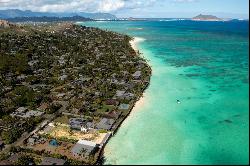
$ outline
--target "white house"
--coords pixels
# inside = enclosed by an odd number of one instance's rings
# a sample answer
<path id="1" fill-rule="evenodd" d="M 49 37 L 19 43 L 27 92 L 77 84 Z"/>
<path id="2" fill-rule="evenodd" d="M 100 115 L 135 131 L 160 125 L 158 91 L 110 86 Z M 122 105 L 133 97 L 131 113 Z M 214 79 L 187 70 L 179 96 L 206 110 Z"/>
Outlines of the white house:
<path id="1" fill-rule="evenodd" d="M 77 157 L 82 157 L 84 152 L 85 154 L 89 155 L 92 151 L 93 153 L 94 149 L 98 147 L 96 143 L 90 141 L 84 140 L 79 140 L 72 149 L 71 151 L 74 156 Z"/>

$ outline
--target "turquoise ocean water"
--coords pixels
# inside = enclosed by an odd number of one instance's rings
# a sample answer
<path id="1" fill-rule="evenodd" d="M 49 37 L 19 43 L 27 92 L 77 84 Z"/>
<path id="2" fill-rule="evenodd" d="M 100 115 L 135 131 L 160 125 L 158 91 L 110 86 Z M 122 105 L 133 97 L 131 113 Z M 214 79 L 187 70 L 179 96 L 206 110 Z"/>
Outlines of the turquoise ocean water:
<path id="1" fill-rule="evenodd" d="M 122 22 L 93 22 L 83 23 L 83 25 L 92 26 L 119 32 L 136 37 L 140 37 L 146 39 L 137 46 L 152 67 L 153 72 L 149 88 L 145 91 L 143 99 L 136 106 L 130 115 L 124 122 L 115 136 L 111 138 L 105 149 L 106 164 L 249 164 L 249 129 L 249 61 L 249 29 L 248 22 L 241 21 L 229 22 L 204 22 L 182 21 L 138 21 L 130 22 L 126 21 Z M 181 100 L 181 104 L 177 104 L 177 100 Z"/>

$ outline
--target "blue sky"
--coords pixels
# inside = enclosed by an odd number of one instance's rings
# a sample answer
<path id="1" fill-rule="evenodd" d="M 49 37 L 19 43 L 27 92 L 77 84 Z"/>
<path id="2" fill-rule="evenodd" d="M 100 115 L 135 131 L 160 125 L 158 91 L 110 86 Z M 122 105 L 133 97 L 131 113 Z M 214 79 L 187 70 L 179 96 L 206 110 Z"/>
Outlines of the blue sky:
<path id="1" fill-rule="evenodd" d="M 248 18 L 249 12 L 248 5 L 249 7 L 249 0 L 0 0 L 0 9 L 17 9 L 37 11 L 64 12 L 77 12 L 81 11 L 88 12 L 105 12 L 112 13 L 120 17 L 156 17 L 160 18 L 177 17 L 183 18 L 192 17 L 200 13 L 205 14 L 212 14 L 216 15 L 220 17 L 243 18 Z"/>

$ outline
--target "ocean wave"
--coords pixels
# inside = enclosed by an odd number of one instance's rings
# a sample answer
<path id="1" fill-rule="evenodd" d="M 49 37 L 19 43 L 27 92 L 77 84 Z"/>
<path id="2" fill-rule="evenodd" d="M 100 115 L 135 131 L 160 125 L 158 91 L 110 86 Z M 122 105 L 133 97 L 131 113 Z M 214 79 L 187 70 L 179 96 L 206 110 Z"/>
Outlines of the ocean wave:
<path id="1" fill-rule="evenodd" d="M 167 19 L 163 20 L 158 20 L 162 22 L 165 21 L 163 22 L 176 21 L 183 21 L 188 19 Z"/>
<path id="2" fill-rule="evenodd" d="M 127 28 L 127 30 L 143 30 L 143 28 Z"/>
<path id="3" fill-rule="evenodd" d="M 147 39 L 140 37 L 134 37 L 134 41 L 135 43 L 139 43 L 145 41 Z"/>

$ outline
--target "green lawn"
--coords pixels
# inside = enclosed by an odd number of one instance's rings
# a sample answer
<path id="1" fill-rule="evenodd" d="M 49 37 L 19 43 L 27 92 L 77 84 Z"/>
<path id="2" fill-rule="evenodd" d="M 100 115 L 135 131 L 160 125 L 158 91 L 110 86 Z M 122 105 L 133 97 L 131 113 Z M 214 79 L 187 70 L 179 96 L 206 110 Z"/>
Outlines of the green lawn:
<path id="1" fill-rule="evenodd" d="M 67 124 L 69 123 L 69 117 L 65 115 L 60 117 L 59 117 L 54 120 L 54 122 L 58 123 Z"/>
<path id="2" fill-rule="evenodd" d="M 102 107 L 102 108 L 97 109 L 96 113 L 98 114 L 102 114 L 107 113 L 115 109 L 117 107 L 103 104 Z"/>

